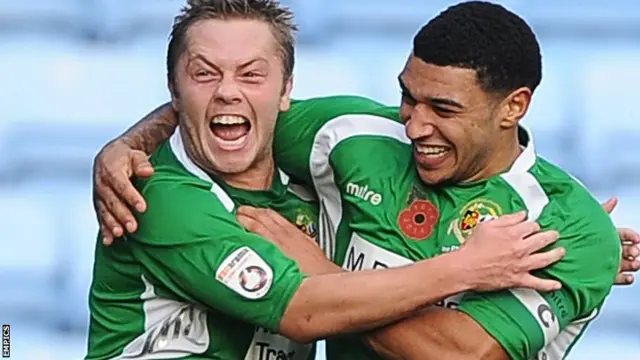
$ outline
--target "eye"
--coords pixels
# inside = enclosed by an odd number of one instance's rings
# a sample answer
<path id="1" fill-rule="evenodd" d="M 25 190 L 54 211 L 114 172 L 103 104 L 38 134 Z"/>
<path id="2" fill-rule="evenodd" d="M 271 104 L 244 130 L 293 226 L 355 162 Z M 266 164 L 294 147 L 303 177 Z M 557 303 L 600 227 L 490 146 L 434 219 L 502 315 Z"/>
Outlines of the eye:
<path id="1" fill-rule="evenodd" d="M 416 105 L 416 101 L 409 93 L 405 91 L 401 91 L 402 102 L 412 106 Z"/>
<path id="2" fill-rule="evenodd" d="M 261 79 L 265 77 L 265 76 L 262 72 L 253 70 L 255 71 L 248 71 L 241 74 L 242 78 L 253 81 L 256 81 Z"/>
<path id="3" fill-rule="evenodd" d="M 193 79 L 197 81 L 198 82 L 208 82 L 213 80 L 215 76 L 215 75 L 212 71 L 205 69 L 200 68 L 202 69 L 196 69 L 192 74 Z"/>
<path id="4" fill-rule="evenodd" d="M 262 72 L 254 70 L 250 71 L 248 71 L 241 73 L 240 78 L 245 82 L 251 84 L 258 84 L 262 82 L 266 75 Z"/>
<path id="5" fill-rule="evenodd" d="M 456 115 L 456 111 L 444 107 L 434 106 L 433 108 L 434 110 L 439 116 L 444 117 L 451 117 Z"/>
<path id="6" fill-rule="evenodd" d="M 199 78 L 204 77 L 211 76 L 212 74 L 212 73 L 206 70 L 198 70 L 195 72 L 195 76 Z"/>

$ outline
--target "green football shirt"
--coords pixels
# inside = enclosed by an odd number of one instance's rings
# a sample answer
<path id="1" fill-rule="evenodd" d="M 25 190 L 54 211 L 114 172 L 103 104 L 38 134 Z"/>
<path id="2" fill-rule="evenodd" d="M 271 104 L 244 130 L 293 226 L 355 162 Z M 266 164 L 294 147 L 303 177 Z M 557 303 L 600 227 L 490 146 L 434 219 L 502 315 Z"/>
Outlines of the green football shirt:
<path id="1" fill-rule="evenodd" d="M 320 203 L 320 242 L 329 257 L 349 271 L 400 266 L 455 250 L 467 240 L 477 224 L 507 213 L 526 210 L 530 219 L 537 220 L 543 229 L 554 229 L 560 232 L 560 239 L 554 246 L 564 246 L 568 254 L 559 262 L 538 272 L 539 276 L 559 279 L 565 286 L 559 291 L 542 293 L 529 289 L 515 289 L 483 294 L 467 293 L 448 298 L 441 304 L 468 314 L 499 342 L 513 359 L 563 359 L 589 323 L 597 314 L 615 279 L 620 259 L 620 244 L 614 225 L 594 197 L 570 175 L 536 155 L 530 135 L 521 128 L 522 152 L 511 168 L 502 174 L 479 182 L 434 188 L 426 187 L 420 180 L 412 157 L 410 140 L 405 136 L 404 127 L 397 119 L 398 109 L 386 107 L 365 98 L 339 96 L 294 102 L 290 110 L 279 117 L 275 134 L 275 157 L 283 170 L 315 187 Z M 377 358 L 356 335 L 327 340 L 328 360 Z"/>
<path id="2" fill-rule="evenodd" d="M 89 299 L 91 315 L 87 359 L 244 359 L 251 360 L 284 359 L 305 360 L 313 356 L 313 346 L 294 343 L 276 333 L 285 308 L 305 277 L 294 262 L 268 241 L 244 230 L 236 220 L 234 211 L 239 204 L 273 208 L 312 236 L 316 233 L 318 208 L 315 199 L 303 193 L 281 171 L 276 174 L 271 189 L 264 191 L 248 191 L 236 189 L 212 178 L 187 158 L 179 129 L 170 140 L 159 147 L 151 158 L 156 173 L 148 180 L 136 180 L 135 184 L 148 202 L 148 211 L 138 215 L 139 230 L 107 248 L 97 243 L 93 278 Z"/>

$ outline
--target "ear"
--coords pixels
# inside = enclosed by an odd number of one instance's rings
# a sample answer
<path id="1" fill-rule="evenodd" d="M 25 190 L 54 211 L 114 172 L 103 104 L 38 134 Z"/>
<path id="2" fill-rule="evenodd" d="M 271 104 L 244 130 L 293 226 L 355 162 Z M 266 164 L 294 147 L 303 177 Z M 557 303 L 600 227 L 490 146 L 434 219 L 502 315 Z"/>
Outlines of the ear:
<path id="1" fill-rule="evenodd" d="M 171 102 L 174 112 L 179 112 L 179 93 L 178 93 L 174 84 L 175 78 L 174 81 L 168 78 L 167 84 L 171 97 Z"/>
<path id="2" fill-rule="evenodd" d="M 503 101 L 503 107 L 504 115 L 499 125 L 504 128 L 512 128 L 518 125 L 519 121 L 525 116 L 528 110 L 531 100 L 532 93 L 530 89 L 526 87 L 522 87 L 510 93 Z"/>
<path id="3" fill-rule="evenodd" d="M 280 100 L 279 109 L 280 112 L 288 111 L 290 107 L 291 99 L 290 97 L 292 89 L 293 79 L 293 75 L 291 75 L 285 82 L 283 88 Z"/>

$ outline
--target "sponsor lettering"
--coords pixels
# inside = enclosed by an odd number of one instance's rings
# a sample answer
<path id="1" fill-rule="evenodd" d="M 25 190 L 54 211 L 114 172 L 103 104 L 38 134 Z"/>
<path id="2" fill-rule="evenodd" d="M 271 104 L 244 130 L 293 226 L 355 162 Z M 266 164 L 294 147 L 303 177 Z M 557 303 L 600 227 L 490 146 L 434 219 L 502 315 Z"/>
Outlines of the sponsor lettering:
<path id="1" fill-rule="evenodd" d="M 442 246 L 441 248 L 441 252 L 444 253 L 448 253 L 453 252 L 459 249 L 461 247 L 458 245 L 453 245 L 449 246 Z"/>
<path id="2" fill-rule="evenodd" d="M 224 268 L 218 272 L 217 276 L 218 280 L 224 282 L 228 280 L 228 277 L 233 275 L 232 272 L 241 261 L 249 252 L 249 248 L 241 248 L 230 256 L 231 257 L 227 258 L 228 262 Z"/>
<path id="3" fill-rule="evenodd" d="M 345 269 L 349 271 L 359 271 L 363 270 L 366 258 L 366 253 L 358 253 L 356 256 L 356 249 L 351 246 L 348 251 Z M 382 268 L 387 269 L 391 267 L 388 264 L 378 259 L 373 259 L 371 267 L 366 269 L 378 269 Z"/>
<path id="4" fill-rule="evenodd" d="M 150 354 L 160 352 L 174 348 L 177 342 L 182 341 L 186 341 L 192 343 L 198 343 L 198 338 L 201 334 L 195 334 L 194 330 L 195 322 L 198 321 L 199 310 L 192 306 L 188 306 L 183 308 L 174 316 L 167 317 L 159 326 L 149 332 L 144 342 L 142 349 L 141 354 Z"/>
<path id="5" fill-rule="evenodd" d="M 258 347 L 258 360 L 293 360 L 295 355 L 295 351 L 286 352 L 282 350 L 275 348 L 270 347 L 270 344 L 265 342 L 256 342 L 256 346 Z"/>
<path id="6" fill-rule="evenodd" d="M 257 327 L 253 339 L 244 360 L 307 360 L 311 354 L 312 344 L 301 344 L 294 342 L 287 338 L 273 331 L 263 328 Z"/>
<path id="7" fill-rule="evenodd" d="M 559 313 L 559 317 L 563 319 L 568 319 L 569 315 L 568 311 L 565 304 L 562 300 L 560 293 L 558 291 L 554 291 L 554 292 L 549 293 L 550 300 L 554 303 Z"/>
<path id="8" fill-rule="evenodd" d="M 358 253 L 357 258 L 356 257 L 355 253 L 356 249 L 354 247 L 350 247 L 348 251 L 346 265 L 346 270 L 351 271 L 358 271 L 362 270 L 364 263 L 365 258 L 365 254 L 363 253 Z"/>
<path id="9" fill-rule="evenodd" d="M 357 234 L 353 233 L 343 264 L 343 269 L 350 271 L 356 271 L 383 268 L 391 268 L 405 266 L 414 262 L 410 260 L 365 240 Z"/>
<path id="10" fill-rule="evenodd" d="M 374 260 L 373 269 L 384 268 L 386 269 L 390 267 L 387 264 L 383 263 L 378 260 Z"/>
<path id="11" fill-rule="evenodd" d="M 391 268 L 405 266 L 414 262 L 371 243 L 354 233 L 352 236 L 343 266 L 344 269 L 350 271 L 356 271 L 381 268 Z M 454 309 L 458 307 L 465 293 L 461 293 L 449 297 L 435 304 L 435 306 L 439 306 Z"/>
<path id="12" fill-rule="evenodd" d="M 360 185 L 353 183 L 349 182 L 346 186 L 346 190 L 347 194 L 354 196 L 372 204 L 372 205 L 376 206 L 380 205 L 383 199 L 381 194 L 369 189 L 367 185 Z"/>

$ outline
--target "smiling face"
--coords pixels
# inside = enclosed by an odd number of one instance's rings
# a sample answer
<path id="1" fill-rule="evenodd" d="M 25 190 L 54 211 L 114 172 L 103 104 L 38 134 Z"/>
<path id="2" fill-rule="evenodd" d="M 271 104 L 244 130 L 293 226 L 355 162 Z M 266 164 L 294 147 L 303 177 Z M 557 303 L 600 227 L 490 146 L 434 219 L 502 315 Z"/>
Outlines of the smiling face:
<path id="1" fill-rule="evenodd" d="M 278 112 L 288 110 L 290 102 L 291 79 L 285 79 L 282 59 L 278 44 L 268 23 L 261 20 L 235 19 L 210 19 L 198 21 L 188 29 L 185 48 L 176 64 L 175 79 L 171 88 L 174 109 L 179 113 L 181 128 L 191 159 L 207 171 L 223 175 L 233 175 L 242 173 L 266 160 L 270 162 L 274 127 Z"/>
<path id="2" fill-rule="evenodd" d="M 416 57 L 411 55 L 399 79 L 403 94 L 400 115 L 405 124 L 406 134 L 413 142 L 413 154 L 419 175 L 424 183 L 431 185 L 459 183 L 477 180 L 502 171 L 514 158 L 513 145 L 518 146 L 513 135 L 518 122 L 526 110 L 531 92 L 527 89 L 519 89 L 505 97 L 491 94 L 483 90 L 478 82 L 476 71 L 452 66 L 439 66 L 427 63 Z"/>

